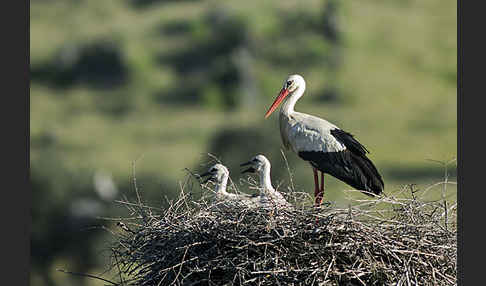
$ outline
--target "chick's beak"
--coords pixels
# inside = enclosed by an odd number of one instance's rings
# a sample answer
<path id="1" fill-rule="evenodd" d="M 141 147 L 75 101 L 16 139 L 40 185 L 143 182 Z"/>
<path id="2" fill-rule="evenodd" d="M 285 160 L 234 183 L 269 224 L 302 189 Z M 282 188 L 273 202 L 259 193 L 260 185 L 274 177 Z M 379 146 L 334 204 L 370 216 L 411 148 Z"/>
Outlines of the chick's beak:
<path id="1" fill-rule="evenodd" d="M 203 177 L 210 176 L 207 179 L 202 182 L 202 184 L 208 183 L 207 182 L 212 180 L 212 178 L 213 178 L 211 173 L 210 172 L 206 172 L 198 176 L 202 179 Z"/>
<path id="2" fill-rule="evenodd" d="M 241 174 L 246 173 L 254 173 L 256 171 L 255 168 L 253 168 L 252 166 L 247 169 L 241 172 L 243 173 Z M 252 162 L 251 161 L 244 163 L 240 164 L 240 166 L 247 166 L 252 164 Z"/>

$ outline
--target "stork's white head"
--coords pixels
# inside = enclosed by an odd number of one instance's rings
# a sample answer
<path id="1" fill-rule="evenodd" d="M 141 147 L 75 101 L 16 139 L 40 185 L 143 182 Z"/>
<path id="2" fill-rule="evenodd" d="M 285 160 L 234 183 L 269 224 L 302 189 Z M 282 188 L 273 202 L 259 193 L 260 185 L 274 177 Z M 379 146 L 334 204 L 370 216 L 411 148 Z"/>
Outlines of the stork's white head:
<path id="1" fill-rule="evenodd" d="M 219 183 L 223 182 L 223 180 L 228 178 L 229 174 L 229 172 L 227 168 L 223 165 L 218 163 L 218 164 L 213 165 L 206 173 L 200 175 L 200 177 L 210 176 L 202 183 L 205 183 L 209 181 L 213 181 Z"/>
<path id="2" fill-rule="evenodd" d="M 283 86 L 279 94 L 267 112 L 266 111 L 265 118 L 266 118 L 276 109 L 277 109 L 280 104 L 289 94 L 293 94 L 297 89 L 304 90 L 305 88 L 305 81 L 303 77 L 297 74 L 293 74 L 295 75 L 291 75 L 284 81 Z"/>
<path id="3" fill-rule="evenodd" d="M 246 166 L 250 165 L 250 167 L 242 172 L 243 173 L 249 172 L 252 173 L 260 173 L 270 169 L 270 165 L 271 166 L 269 161 L 265 156 L 261 154 L 254 157 L 249 161 L 240 165 L 241 166 Z"/>
<path id="4" fill-rule="evenodd" d="M 284 81 L 282 90 L 283 89 L 288 89 L 289 93 L 293 93 L 297 88 L 303 86 L 305 87 L 305 81 L 303 77 L 297 74 L 293 74 L 295 75 L 291 75 Z"/>

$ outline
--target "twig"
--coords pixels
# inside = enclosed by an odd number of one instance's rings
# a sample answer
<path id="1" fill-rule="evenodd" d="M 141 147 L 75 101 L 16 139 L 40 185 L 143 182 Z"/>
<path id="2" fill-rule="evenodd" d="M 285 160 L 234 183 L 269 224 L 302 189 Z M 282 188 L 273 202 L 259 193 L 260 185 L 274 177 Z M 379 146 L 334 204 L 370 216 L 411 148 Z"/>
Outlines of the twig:
<path id="1" fill-rule="evenodd" d="M 79 276 L 87 277 L 97 279 L 102 281 L 107 282 L 113 285 L 119 285 L 119 284 L 112 281 L 108 280 L 104 278 L 89 274 L 79 273 L 68 271 L 61 269 L 56 269 L 57 271 L 62 272 L 68 274 Z"/>

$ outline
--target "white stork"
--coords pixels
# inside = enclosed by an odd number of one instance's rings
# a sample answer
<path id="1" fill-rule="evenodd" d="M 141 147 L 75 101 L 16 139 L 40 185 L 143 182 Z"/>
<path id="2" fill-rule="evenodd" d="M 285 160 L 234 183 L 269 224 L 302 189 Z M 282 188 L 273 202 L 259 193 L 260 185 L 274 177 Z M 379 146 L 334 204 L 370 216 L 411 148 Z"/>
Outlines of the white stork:
<path id="1" fill-rule="evenodd" d="M 294 107 L 297 101 L 304 93 L 306 85 L 303 77 L 299 75 L 291 75 L 285 81 L 279 94 L 265 115 L 265 119 L 284 101 L 280 111 L 279 121 L 281 138 L 285 147 L 291 150 L 304 160 L 309 162 L 313 168 L 315 187 L 315 204 L 320 206 L 324 193 L 324 173 L 329 174 L 368 195 L 379 194 L 383 191 L 384 185 L 383 181 L 375 166 L 367 157 L 368 150 L 354 138 L 352 134 L 344 131 L 326 120 L 307 114 L 294 111 Z M 318 169 L 321 173 L 321 184 L 319 188 Z"/>
<path id="2" fill-rule="evenodd" d="M 259 177 L 260 186 L 259 187 L 260 193 L 257 204 L 261 206 L 267 206 L 270 204 L 278 206 L 282 206 L 289 207 L 290 205 L 286 200 L 283 195 L 274 189 L 272 185 L 270 175 L 271 165 L 269 161 L 265 156 L 261 155 L 257 155 L 247 162 L 240 165 L 241 166 L 246 166 L 250 165 L 250 167 L 241 173 L 257 173 Z"/>
<path id="3" fill-rule="evenodd" d="M 236 194 L 227 192 L 227 184 L 229 177 L 229 172 L 227 168 L 223 165 L 218 163 L 214 165 L 206 172 L 200 175 L 201 178 L 208 176 L 206 180 L 201 183 L 205 184 L 209 181 L 215 182 L 215 195 L 217 200 L 224 201 L 232 201 L 236 203 L 240 203 L 248 206 L 252 206 L 255 204 L 250 199 L 252 195 L 244 194 Z"/>

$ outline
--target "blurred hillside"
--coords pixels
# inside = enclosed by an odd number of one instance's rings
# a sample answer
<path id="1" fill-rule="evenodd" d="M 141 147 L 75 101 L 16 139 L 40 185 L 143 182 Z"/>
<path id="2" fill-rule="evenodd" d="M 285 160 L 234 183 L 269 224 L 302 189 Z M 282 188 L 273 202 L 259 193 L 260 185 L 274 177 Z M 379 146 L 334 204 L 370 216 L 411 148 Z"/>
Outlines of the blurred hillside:
<path id="1" fill-rule="evenodd" d="M 279 91 L 286 76 L 295 73 L 303 75 L 307 83 L 306 95 L 296 105 L 297 110 L 323 117 L 355 135 L 371 152 L 370 156 L 384 177 L 385 191 L 398 189 L 407 184 L 417 184 L 420 189 L 444 179 L 444 168 L 428 159 L 447 161 L 456 157 L 456 2 L 432 0 L 380 1 L 340 1 L 334 0 L 290 1 L 181 1 L 145 0 L 99 1 L 50 0 L 30 2 L 31 26 L 30 171 L 34 200 L 32 212 L 32 285 L 103 285 L 98 282 L 69 276 L 54 270 L 60 268 L 77 272 L 100 273 L 105 270 L 104 263 L 109 257 L 107 232 L 93 226 L 108 223 L 95 218 L 102 216 L 116 216 L 121 210 L 112 202 L 124 196 L 133 197 L 132 164 L 135 160 L 137 183 L 149 205 L 163 205 L 165 196 L 173 197 L 187 174 L 184 168 L 199 172 L 206 169 L 212 152 L 228 166 L 233 180 L 241 191 L 252 192 L 239 182 L 239 164 L 261 152 L 271 160 L 273 184 L 285 190 L 290 178 L 283 158 L 276 114 L 264 121 L 263 115 Z M 312 170 L 292 152 L 285 151 L 296 189 L 312 191 Z M 341 190 L 351 188 L 328 176 L 326 180 L 326 199 L 346 204 Z M 448 200 L 455 201 L 455 186 L 448 186 Z M 449 168 L 450 180 L 455 181 L 455 165 Z M 439 187 L 430 198 L 441 196 Z"/>

